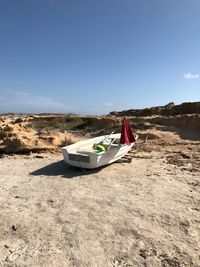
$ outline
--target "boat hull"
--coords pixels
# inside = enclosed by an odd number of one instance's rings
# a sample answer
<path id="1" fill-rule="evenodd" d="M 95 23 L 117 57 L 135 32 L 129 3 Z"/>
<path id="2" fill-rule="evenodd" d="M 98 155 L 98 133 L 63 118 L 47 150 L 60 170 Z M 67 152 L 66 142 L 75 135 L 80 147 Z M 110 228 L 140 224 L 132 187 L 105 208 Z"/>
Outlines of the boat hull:
<path id="1" fill-rule="evenodd" d="M 106 136 L 102 136 L 83 141 L 81 141 L 75 144 L 70 145 L 62 148 L 63 155 L 65 162 L 72 166 L 89 169 L 92 169 L 100 167 L 106 165 L 110 164 L 118 160 L 127 154 L 134 144 L 135 143 L 131 143 L 130 145 L 120 145 L 115 143 L 110 146 L 108 150 L 102 151 L 101 152 L 97 151 L 96 151 L 92 148 L 95 143 L 99 143 L 102 140 L 106 138 Z M 117 140 L 121 139 L 120 138 L 120 134 L 113 134 L 109 137 Z"/>

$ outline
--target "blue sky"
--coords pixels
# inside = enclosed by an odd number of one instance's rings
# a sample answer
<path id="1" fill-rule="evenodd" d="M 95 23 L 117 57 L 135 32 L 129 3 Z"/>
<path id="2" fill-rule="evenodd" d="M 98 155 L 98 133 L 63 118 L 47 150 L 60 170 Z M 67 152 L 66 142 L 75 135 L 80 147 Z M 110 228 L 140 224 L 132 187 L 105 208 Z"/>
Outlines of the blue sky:
<path id="1" fill-rule="evenodd" d="M 83 114 L 106 114 L 114 110 L 121 110 L 133 108 L 141 108 L 166 104 L 173 101 L 177 104 L 190 101 L 200 101 L 200 0 L 81 0 L 0 0 L 0 112 L 69 112 Z"/>

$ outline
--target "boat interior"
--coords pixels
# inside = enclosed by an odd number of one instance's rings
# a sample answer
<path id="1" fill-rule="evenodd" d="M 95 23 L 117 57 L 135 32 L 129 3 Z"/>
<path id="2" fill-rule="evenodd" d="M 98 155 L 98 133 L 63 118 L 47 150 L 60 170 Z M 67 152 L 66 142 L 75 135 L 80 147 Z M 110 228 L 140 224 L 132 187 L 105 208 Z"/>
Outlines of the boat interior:
<path id="1" fill-rule="evenodd" d="M 76 153 L 80 153 L 89 152 L 98 153 L 105 152 L 109 150 L 116 149 L 118 146 L 119 148 L 119 143 L 120 139 L 118 138 L 108 138 L 106 139 L 101 141 L 101 142 L 85 144 L 82 146 L 77 147 L 76 152 Z"/>

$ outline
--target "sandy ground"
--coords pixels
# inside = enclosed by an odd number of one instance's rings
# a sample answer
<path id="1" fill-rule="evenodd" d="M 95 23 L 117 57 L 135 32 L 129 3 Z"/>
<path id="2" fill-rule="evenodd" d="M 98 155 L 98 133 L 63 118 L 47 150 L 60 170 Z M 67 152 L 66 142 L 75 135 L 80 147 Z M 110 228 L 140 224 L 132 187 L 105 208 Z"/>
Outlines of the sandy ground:
<path id="1" fill-rule="evenodd" d="M 173 144 L 163 147 L 162 143 L 155 147 L 148 145 L 142 149 L 138 148 L 132 152 L 132 162 L 115 163 L 104 168 L 94 171 L 84 171 L 70 167 L 62 161 L 62 155 L 43 154 L 42 156 L 34 154 L 27 156 L 23 155 L 5 156 L 0 159 L 0 266 L 54 266 L 58 267 L 71 266 L 97 266 L 102 267 L 113 266 L 165 266 L 200 266 L 200 143 L 196 142 L 186 143 L 174 145 Z"/>

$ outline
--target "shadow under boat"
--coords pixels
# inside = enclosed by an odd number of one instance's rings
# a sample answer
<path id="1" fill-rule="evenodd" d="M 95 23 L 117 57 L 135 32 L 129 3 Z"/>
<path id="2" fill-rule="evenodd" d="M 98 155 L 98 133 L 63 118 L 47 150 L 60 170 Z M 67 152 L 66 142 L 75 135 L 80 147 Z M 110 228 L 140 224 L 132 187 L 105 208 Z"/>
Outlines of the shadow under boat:
<path id="1" fill-rule="evenodd" d="M 60 160 L 62 161 L 55 162 L 48 165 L 44 167 L 30 173 L 30 175 L 37 176 L 45 175 L 46 176 L 58 176 L 69 179 L 81 176 L 89 175 L 92 174 L 97 173 L 107 166 L 109 165 L 102 166 L 98 168 L 92 169 L 84 169 L 77 167 L 69 166 L 71 165 L 67 164 L 64 160 Z M 111 164 L 122 163 L 130 163 L 132 159 L 131 158 L 130 156 L 124 156 L 124 157 L 113 163 Z"/>
<path id="2" fill-rule="evenodd" d="M 64 178 L 74 178 L 80 176 L 88 175 L 90 174 L 99 172 L 102 168 L 102 167 L 95 169 L 83 169 L 76 167 L 71 166 L 68 164 L 63 160 L 53 163 L 50 164 L 44 167 L 30 173 L 30 175 L 37 176 L 45 175 L 46 176 L 60 176 Z"/>

